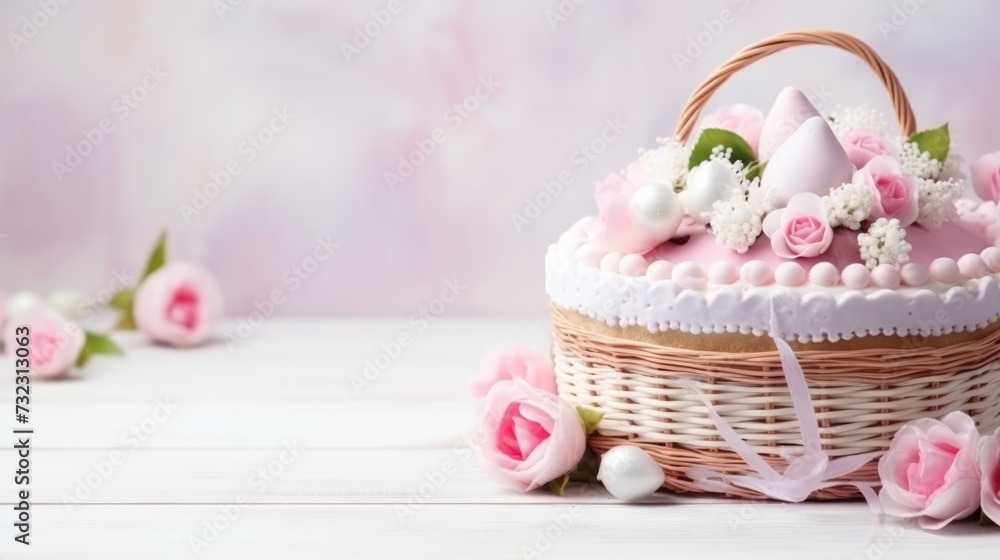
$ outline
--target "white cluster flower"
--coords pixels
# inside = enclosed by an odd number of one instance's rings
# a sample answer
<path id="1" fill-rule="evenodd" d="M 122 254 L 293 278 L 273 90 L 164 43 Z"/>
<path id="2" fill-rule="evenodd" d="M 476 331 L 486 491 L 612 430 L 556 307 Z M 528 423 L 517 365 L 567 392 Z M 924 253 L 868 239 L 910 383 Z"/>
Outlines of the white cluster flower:
<path id="1" fill-rule="evenodd" d="M 936 179 L 941 180 L 951 180 L 958 183 L 964 183 L 967 177 L 962 169 L 965 164 L 964 159 L 953 140 L 948 154 Z"/>
<path id="2" fill-rule="evenodd" d="M 942 172 L 942 163 L 936 160 L 931 158 L 929 153 L 921 151 L 917 144 L 901 136 L 898 140 L 899 147 L 897 157 L 903 170 L 907 173 L 919 179 L 936 179 Z"/>
<path id="3" fill-rule="evenodd" d="M 917 221 L 923 225 L 938 227 L 944 223 L 956 220 L 959 216 L 956 204 L 964 193 L 964 183 L 952 179 L 938 180 L 918 178 L 918 216 Z"/>
<path id="4" fill-rule="evenodd" d="M 857 130 L 863 130 L 884 138 L 888 137 L 889 125 L 885 114 L 866 105 L 846 108 L 839 107 L 828 115 L 828 120 L 832 129 L 838 137 L 842 137 L 848 133 Z"/>
<path id="5" fill-rule="evenodd" d="M 906 231 L 901 227 L 898 219 L 888 219 L 883 217 L 871 224 L 867 233 L 862 233 L 858 235 L 861 258 L 865 260 L 867 268 L 872 269 L 881 264 L 887 264 L 898 267 L 909 261 L 909 253 L 912 247 L 909 243 L 905 241 Z"/>
<path id="6" fill-rule="evenodd" d="M 759 177 L 750 182 L 741 176 L 742 187 L 739 193 L 728 199 L 714 202 L 710 222 L 711 231 L 715 235 L 717 243 L 741 254 L 746 253 L 749 248 L 761 234 L 764 215 L 773 209 L 770 190 L 765 190 L 760 184 Z"/>
<path id="7" fill-rule="evenodd" d="M 658 147 L 653 149 L 644 149 L 639 152 L 639 158 L 645 173 L 652 181 L 677 188 L 682 187 L 686 179 L 691 152 L 691 147 L 687 146 L 673 138 L 657 138 Z"/>
<path id="8" fill-rule="evenodd" d="M 831 227 L 843 226 L 853 230 L 858 230 L 862 222 L 869 217 L 873 199 L 872 190 L 865 185 L 853 183 L 846 183 L 832 190 L 829 195 L 823 197 L 829 221 Z"/>

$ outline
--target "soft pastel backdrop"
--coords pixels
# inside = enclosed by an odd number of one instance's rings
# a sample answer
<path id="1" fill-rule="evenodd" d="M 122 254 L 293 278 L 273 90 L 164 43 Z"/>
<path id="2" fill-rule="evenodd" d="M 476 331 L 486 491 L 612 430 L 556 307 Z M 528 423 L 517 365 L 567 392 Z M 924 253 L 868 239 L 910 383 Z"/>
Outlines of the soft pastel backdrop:
<path id="1" fill-rule="evenodd" d="M 542 258 L 547 244 L 583 213 L 593 212 L 593 182 L 633 160 L 638 149 L 669 133 L 689 91 L 721 61 L 751 41 L 785 29 L 822 26 L 846 30 L 866 40 L 895 68 L 924 126 L 949 122 L 967 157 L 1000 149 L 996 108 L 1000 93 L 1000 3 L 927 0 L 804 2 L 797 0 L 644 1 L 554 0 L 413 2 L 296 0 L 98 1 L 21 0 L 0 6 L 0 124 L 0 288 L 10 291 L 76 286 L 93 295 L 109 285 L 117 271 L 136 272 L 159 229 L 170 228 L 174 257 L 201 260 L 219 277 L 231 315 L 245 315 L 276 289 L 284 296 L 276 313 L 310 315 L 409 315 L 431 304 L 437 314 L 532 314 L 544 310 Z M 781 53 L 730 81 L 710 107 L 742 100 L 766 109 L 780 86 L 797 84 L 826 109 L 868 101 L 888 109 L 878 81 L 857 59 L 831 49 L 816 47 Z M 384 176 L 438 127 L 442 141 L 404 183 L 391 189 Z M 58 177 L 52 162 L 66 163 L 67 150 L 105 119 L 114 127 L 73 170 Z M 511 220 L 565 169 L 570 185 L 519 232 Z M 269 124 L 274 109 L 286 108 L 295 117 L 252 162 L 240 144 Z M 585 166 L 574 152 L 600 135 L 608 118 L 625 124 L 625 131 Z M 491 78 L 497 84 L 462 118 L 448 110 Z M 224 190 L 205 192 L 203 186 L 233 158 L 242 166 Z M 216 195 L 202 211 L 185 219 L 181 205 L 195 205 L 197 190 Z M 150 68 L 155 75 L 126 112 L 119 98 L 140 84 Z M 328 260 L 309 262 L 320 237 L 338 244 Z M 347 58 L 345 49 L 365 25 L 376 34 Z M 457 278 L 458 296 L 435 301 Z"/>

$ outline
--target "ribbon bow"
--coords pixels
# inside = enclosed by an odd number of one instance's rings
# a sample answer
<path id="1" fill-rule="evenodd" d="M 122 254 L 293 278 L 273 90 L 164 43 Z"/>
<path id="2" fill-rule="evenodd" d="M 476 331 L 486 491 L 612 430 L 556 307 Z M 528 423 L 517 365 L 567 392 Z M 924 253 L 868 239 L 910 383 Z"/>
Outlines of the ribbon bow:
<path id="1" fill-rule="evenodd" d="M 698 488 L 708 492 L 725 492 L 737 487 L 753 490 L 774 499 L 794 503 L 804 501 L 815 491 L 833 486 L 852 485 L 860 491 L 874 512 L 880 512 L 878 498 L 872 484 L 864 481 L 836 480 L 853 472 L 881 454 L 881 452 L 872 452 L 830 459 L 822 449 L 817 421 L 805 377 L 792 349 L 774 330 L 776 316 L 772 308 L 772 337 L 777 347 L 803 440 L 804 453 L 794 457 L 782 452 L 782 457 L 791 462 L 783 472 L 779 473 L 751 448 L 717 412 L 706 396 L 698 391 L 719 434 L 729 445 L 759 476 L 725 474 L 706 467 L 695 467 L 685 471 Z"/>

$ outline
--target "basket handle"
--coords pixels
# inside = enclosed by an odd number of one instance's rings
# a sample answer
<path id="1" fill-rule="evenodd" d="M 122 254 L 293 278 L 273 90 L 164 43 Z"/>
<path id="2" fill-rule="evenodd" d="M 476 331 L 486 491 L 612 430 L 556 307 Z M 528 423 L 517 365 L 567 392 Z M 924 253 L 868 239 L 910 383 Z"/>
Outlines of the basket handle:
<path id="1" fill-rule="evenodd" d="M 824 45 L 836 47 L 854 54 L 865 61 L 879 77 L 890 95 L 900 129 L 905 136 L 911 136 L 916 130 L 916 122 L 912 108 L 902 87 L 893 71 L 866 43 L 846 33 L 830 30 L 802 30 L 781 33 L 749 45 L 722 64 L 691 93 L 679 117 L 675 131 L 675 137 L 682 142 L 689 136 L 704 107 L 716 90 L 720 87 L 737 71 L 766 56 L 793 46 L 806 45 Z"/>

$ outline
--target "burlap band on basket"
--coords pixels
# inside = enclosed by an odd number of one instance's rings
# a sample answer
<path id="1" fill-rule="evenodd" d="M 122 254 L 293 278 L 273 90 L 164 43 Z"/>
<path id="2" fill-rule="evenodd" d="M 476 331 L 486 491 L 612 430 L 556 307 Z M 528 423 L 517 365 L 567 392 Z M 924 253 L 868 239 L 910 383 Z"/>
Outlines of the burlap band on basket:
<path id="1" fill-rule="evenodd" d="M 601 427 L 588 441 L 598 454 L 624 442 L 644 448 L 666 472 L 666 487 L 680 492 L 701 492 L 684 473 L 690 467 L 708 467 L 727 474 L 752 474 L 744 461 L 719 437 L 700 395 L 692 393 L 692 385 L 708 398 L 720 416 L 771 465 L 780 470 L 787 464 L 780 454 L 803 444 L 777 350 L 748 352 L 708 351 L 662 345 L 630 338 L 626 330 L 593 321 L 586 316 L 552 305 L 555 368 L 561 397 L 574 404 L 596 408 L 605 414 Z M 940 417 L 957 409 L 971 414 L 984 434 L 1000 426 L 1000 328 L 987 328 L 977 337 L 966 336 L 943 348 L 930 345 L 896 348 L 797 349 L 795 353 L 807 381 L 819 424 L 822 447 L 830 458 L 886 450 L 893 435 L 904 422 L 923 417 Z M 843 499 L 859 495 L 854 487 L 837 486 L 816 491 L 812 499 Z M 851 479 L 877 483 L 877 464 L 874 460 L 851 475 Z M 753 491 L 738 489 L 728 495 L 750 498 L 761 497 Z"/>

